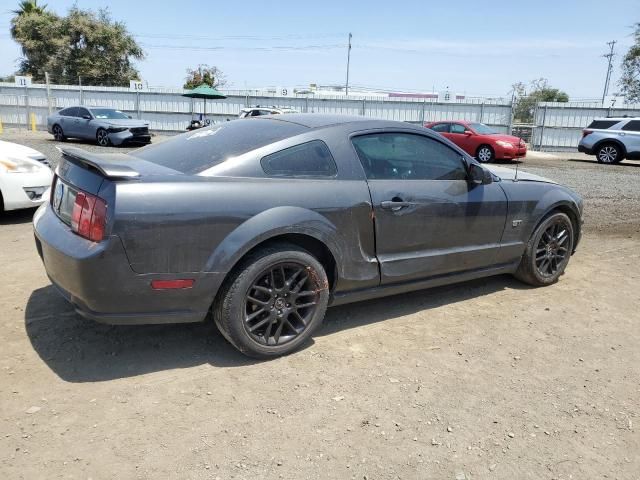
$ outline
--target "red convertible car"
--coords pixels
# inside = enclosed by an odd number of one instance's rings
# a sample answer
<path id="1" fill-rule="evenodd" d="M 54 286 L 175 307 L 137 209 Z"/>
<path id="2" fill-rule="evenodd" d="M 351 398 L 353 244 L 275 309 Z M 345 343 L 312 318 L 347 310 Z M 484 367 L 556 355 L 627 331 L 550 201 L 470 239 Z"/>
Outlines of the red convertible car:
<path id="1" fill-rule="evenodd" d="M 527 151 L 525 142 L 517 137 L 498 133 L 489 127 L 481 123 L 460 121 L 444 121 L 427 123 L 423 125 L 441 134 L 472 156 L 476 157 L 481 162 L 490 162 L 497 159 L 511 160 L 525 157 Z"/>

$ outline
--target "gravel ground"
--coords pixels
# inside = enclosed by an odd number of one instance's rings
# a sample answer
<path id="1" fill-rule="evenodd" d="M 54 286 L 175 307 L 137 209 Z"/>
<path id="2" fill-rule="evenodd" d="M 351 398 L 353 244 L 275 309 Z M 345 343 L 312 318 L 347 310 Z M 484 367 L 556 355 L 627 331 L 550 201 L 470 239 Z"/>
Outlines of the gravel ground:
<path id="1" fill-rule="evenodd" d="M 630 479 L 640 479 L 640 330 L 637 312 L 640 301 L 640 210 L 638 161 L 603 167 L 584 155 L 531 154 L 519 167 L 569 185 L 586 197 L 586 234 L 565 275 L 553 286 L 533 290 L 506 276 L 333 308 L 311 346 L 287 357 L 267 362 L 247 360 L 230 347 L 211 324 L 122 327 L 107 326 L 81 320 L 50 286 L 33 244 L 30 210 L 0 216 L 0 313 L 0 479 L 60 478 L 282 479 Z M 27 144 L 57 160 L 56 144 L 43 134 L 7 131 L 0 138 Z"/>

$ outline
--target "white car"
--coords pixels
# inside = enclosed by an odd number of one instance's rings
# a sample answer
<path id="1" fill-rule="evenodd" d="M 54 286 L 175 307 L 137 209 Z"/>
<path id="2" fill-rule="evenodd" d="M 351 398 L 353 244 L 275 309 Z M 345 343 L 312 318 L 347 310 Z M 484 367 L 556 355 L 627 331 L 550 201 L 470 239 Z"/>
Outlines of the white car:
<path id="1" fill-rule="evenodd" d="M 282 108 L 273 106 L 269 107 L 263 106 L 258 106 L 240 109 L 239 118 L 244 118 L 258 116 L 278 114 L 299 113 L 297 110 L 291 108 L 285 107 Z"/>
<path id="2" fill-rule="evenodd" d="M 0 212 L 4 211 L 36 207 L 42 204 L 48 197 L 48 191 L 51 185 L 53 175 L 46 158 L 42 153 L 25 146 L 0 140 Z"/>

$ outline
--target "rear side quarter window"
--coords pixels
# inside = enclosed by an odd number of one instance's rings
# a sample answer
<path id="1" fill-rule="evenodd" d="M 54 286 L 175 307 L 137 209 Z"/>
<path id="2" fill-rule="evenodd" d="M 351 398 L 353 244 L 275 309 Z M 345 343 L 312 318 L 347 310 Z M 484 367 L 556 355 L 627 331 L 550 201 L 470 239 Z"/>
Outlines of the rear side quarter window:
<path id="1" fill-rule="evenodd" d="M 595 120 L 591 122 L 591 124 L 586 128 L 595 129 L 607 129 L 620 122 L 616 120 L 612 121 L 608 120 Z"/>
<path id="2" fill-rule="evenodd" d="M 323 141 L 318 140 L 315 140 L 291 147 L 285 149 L 266 156 L 261 159 L 261 165 L 266 174 L 270 176 L 281 177 L 334 177 L 337 173 L 337 169 L 335 161 L 328 147 Z"/>

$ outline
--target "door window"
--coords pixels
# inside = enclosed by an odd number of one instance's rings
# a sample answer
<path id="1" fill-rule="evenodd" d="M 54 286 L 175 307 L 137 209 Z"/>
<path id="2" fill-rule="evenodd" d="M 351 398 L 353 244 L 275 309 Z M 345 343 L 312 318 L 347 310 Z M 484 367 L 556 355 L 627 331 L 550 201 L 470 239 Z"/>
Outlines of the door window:
<path id="1" fill-rule="evenodd" d="M 466 130 L 467 130 L 465 126 L 461 124 L 459 124 L 453 123 L 455 124 L 451 124 L 451 133 L 460 134 L 464 134 Z"/>
<path id="2" fill-rule="evenodd" d="M 70 108 L 66 108 L 58 112 L 60 116 L 69 116 L 71 117 L 76 116 L 77 107 L 68 107 Z"/>
<path id="3" fill-rule="evenodd" d="M 622 130 L 627 131 L 629 131 L 640 132 L 640 120 L 632 120 L 622 127 Z"/>
<path id="4" fill-rule="evenodd" d="M 439 180 L 466 180 L 466 172 L 460 154 L 449 147 L 436 140 L 421 135 L 404 133 L 377 133 L 354 137 L 352 140 L 368 179 Z"/>
<path id="5" fill-rule="evenodd" d="M 89 111 L 85 108 L 79 107 L 75 116 L 82 118 L 85 116 L 90 116 Z"/>

